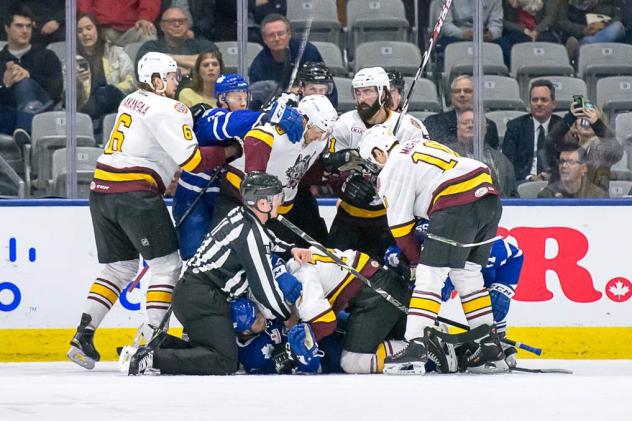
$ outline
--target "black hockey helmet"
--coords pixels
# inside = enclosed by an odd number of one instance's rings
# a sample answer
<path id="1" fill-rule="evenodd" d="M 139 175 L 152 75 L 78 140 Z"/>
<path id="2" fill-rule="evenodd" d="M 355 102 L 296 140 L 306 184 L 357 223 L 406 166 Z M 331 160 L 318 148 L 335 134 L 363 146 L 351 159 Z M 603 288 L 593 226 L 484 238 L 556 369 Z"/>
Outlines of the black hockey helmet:
<path id="1" fill-rule="evenodd" d="M 397 88 L 399 92 L 402 97 L 404 95 L 405 85 L 405 81 L 401 72 L 397 71 L 392 71 L 388 70 L 387 73 L 391 86 Z"/>
<path id="2" fill-rule="evenodd" d="M 324 62 L 305 62 L 299 70 L 298 78 L 300 86 L 303 87 L 307 84 L 322 84 L 328 86 L 328 94 L 330 94 L 333 89 L 333 76 Z"/>
<path id="3" fill-rule="evenodd" d="M 248 206 L 254 207 L 259 199 L 267 199 L 272 203 L 275 196 L 283 193 L 283 186 L 277 177 L 260 171 L 254 171 L 246 174 L 246 175 L 241 184 L 240 193 L 244 204 Z"/>

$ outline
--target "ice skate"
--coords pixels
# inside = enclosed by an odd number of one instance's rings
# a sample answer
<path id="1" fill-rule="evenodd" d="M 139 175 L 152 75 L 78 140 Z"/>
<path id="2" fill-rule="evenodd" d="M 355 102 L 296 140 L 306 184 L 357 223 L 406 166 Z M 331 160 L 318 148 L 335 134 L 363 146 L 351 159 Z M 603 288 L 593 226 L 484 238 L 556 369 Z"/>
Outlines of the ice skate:
<path id="1" fill-rule="evenodd" d="M 428 360 L 427 351 L 423 338 L 414 338 L 408 344 L 408 346 L 399 352 L 391 356 L 386 357 L 384 363 L 384 368 L 383 373 L 392 375 L 401 374 L 410 374 L 423 375 L 425 372 L 425 364 Z"/>
<path id="2" fill-rule="evenodd" d="M 91 315 L 84 313 L 82 315 L 81 321 L 74 336 L 70 342 L 71 346 L 67 354 L 68 359 L 77 364 L 87 369 L 93 369 L 96 362 L 100 360 L 100 355 L 94 346 L 93 341 L 95 330 L 88 327 L 88 326 L 91 321 Z"/>

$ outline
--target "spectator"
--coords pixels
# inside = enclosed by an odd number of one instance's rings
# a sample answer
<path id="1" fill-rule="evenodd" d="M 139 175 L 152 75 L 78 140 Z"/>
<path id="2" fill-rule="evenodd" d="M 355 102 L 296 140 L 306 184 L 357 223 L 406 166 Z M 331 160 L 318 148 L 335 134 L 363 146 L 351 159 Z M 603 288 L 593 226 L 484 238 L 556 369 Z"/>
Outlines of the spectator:
<path id="1" fill-rule="evenodd" d="M 165 11 L 171 8 L 176 7 L 181 9 L 185 14 L 191 26 L 194 21 L 190 9 L 190 4 L 189 0 L 161 0 L 161 6 L 159 16 L 162 16 Z M 195 38 L 194 32 L 191 27 L 188 32 L 188 36 L 191 38 Z M 160 21 L 156 21 L 155 24 L 160 30 Z M 159 29 L 159 37 L 163 34 Z M 213 4 L 212 0 L 211 0 L 210 4 Z"/>
<path id="2" fill-rule="evenodd" d="M 249 73 L 251 83 L 264 80 L 273 80 L 285 89 L 288 85 L 294 63 L 298 55 L 301 42 L 292 38 L 290 23 L 284 16 L 277 14 L 271 14 L 262 19 L 261 32 L 265 46 L 252 62 Z M 323 62 L 321 55 L 313 44 L 307 42 L 300 64 L 307 62 Z"/>
<path id="3" fill-rule="evenodd" d="M 562 32 L 563 39 L 566 43 L 570 60 L 576 62 L 580 45 L 595 43 L 621 41 L 625 36 L 625 29 L 621 21 L 620 11 L 615 5 L 615 0 L 560 0 L 558 19 L 558 27 Z"/>
<path id="4" fill-rule="evenodd" d="M 451 98 L 452 110 L 429 116 L 425 119 L 424 123 L 430 135 L 431 139 L 446 144 L 457 142 L 457 113 L 462 111 L 467 108 L 472 108 L 474 96 L 473 82 L 471 77 L 463 75 L 454 79 L 451 85 Z M 498 147 L 499 143 L 497 126 L 493 121 L 486 119 L 487 124 L 485 142 L 495 149 Z"/>
<path id="5" fill-rule="evenodd" d="M 31 44 L 44 47 L 52 42 L 65 41 L 65 0 L 28 0 L 21 2 L 32 10 L 34 17 L 34 26 Z"/>
<path id="6" fill-rule="evenodd" d="M 248 0 L 248 38 L 249 42 L 256 42 L 263 45 L 259 27 L 265 17 L 271 14 L 279 14 L 285 16 L 287 8 L 286 0 Z M 237 2 L 234 0 L 215 0 L 215 22 L 221 22 L 221 25 L 215 25 L 212 31 L 212 39 L 219 41 L 233 41 L 237 39 Z M 207 0 L 196 0 L 202 2 Z"/>
<path id="7" fill-rule="evenodd" d="M 192 84 L 180 92 L 178 99 L 189 107 L 199 103 L 204 103 L 217 107 L 215 95 L 215 83 L 219 76 L 225 72 L 223 60 L 220 51 L 201 52 L 197 57 L 192 74 Z"/>
<path id="8" fill-rule="evenodd" d="M 34 115 L 51 109 L 60 98 L 63 87 L 61 64 L 58 58 L 51 50 L 31 45 L 31 39 L 33 27 L 33 14 L 29 8 L 21 4 L 17 4 L 7 12 L 4 28 L 7 34 L 8 43 L 0 52 L 0 68 L 3 73 L 2 80 L 0 84 L 0 133 L 13 134 L 20 143 L 27 142 L 31 127 L 31 123 Z"/>
<path id="9" fill-rule="evenodd" d="M 582 147 L 575 143 L 563 145 L 560 151 L 560 157 L 558 161 L 558 168 L 560 176 L 559 180 L 548 184 L 542 191 L 538 193 L 538 198 L 605 198 L 609 195 L 602 189 L 589 181 L 586 175 L 588 168 L 586 162 L 587 153 Z"/>
<path id="10" fill-rule="evenodd" d="M 153 23 L 157 19 L 160 8 L 160 0 L 77 0 L 78 13 L 89 13 L 95 15 L 98 22 L 102 25 L 104 37 L 114 44 L 121 46 L 136 42 L 143 42 L 156 39 L 156 28 Z"/>
<path id="11" fill-rule="evenodd" d="M 556 107 L 555 86 L 548 80 L 541 79 L 533 82 L 529 92 L 529 106 L 530 114 L 518 117 L 507 123 L 507 128 L 502 147 L 502 151 L 513 164 L 518 183 L 529 181 L 544 180 L 547 175 L 543 173 L 548 169 L 546 157 L 546 137 L 552 127 L 563 119 L 553 113 Z"/>
<path id="12" fill-rule="evenodd" d="M 135 89 L 134 73 L 132 61 L 123 48 L 112 45 L 103 37 L 101 27 L 93 14 L 79 14 L 77 22 L 77 51 L 85 60 L 78 61 L 77 78 L 80 83 L 78 98 L 82 99 L 78 104 L 78 110 L 89 115 L 95 122 L 95 131 L 100 133 L 101 121 L 102 117 L 109 113 L 116 112 L 121 100 Z"/>
<path id="13" fill-rule="evenodd" d="M 515 180 L 514 167 L 504 154 L 492 148 L 486 142 L 483 147 L 483 152 L 482 161 L 489 167 L 492 172 L 492 179 L 503 197 L 518 197 Z M 466 108 L 457 114 L 457 142 L 453 144 L 446 144 L 459 154 L 470 158 L 474 158 L 473 151 L 474 129 L 474 112 L 472 108 Z M 485 134 L 485 126 L 483 126 L 483 134 Z"/>
<path id="14" fill-rule="evenodd" d="M 201 38 L 218 41 L 214 33 L 215 22 L 218 21 L 224 23 L 223 21 L 219 20 L 216 11 L 216 0 L 188 0 L 189 14 L 190 12 L 192 25 L 191 29 L 194 33 L 194 37 Z"/>
<path id="15" fill-rule="evenodd" d="M 559 37 L 553 30 L 553 23 L 557 17 L 558 9 L 558 4 L 557 0 L 546 1 L 542 0 L 505 0 L 503 3 L 503 35 L 497 42 L 502 47 L 505 64 L 510 68 L 511 54 L 511 50 L 512 46 L 518 43 L 539 41 L 559 43 Z"/>
<path id="16" fill-rule="evenodd" d="M 623 148 L 607 125 L 605 115 L 601 109 L 597 108 L 586 102 L 584 108 L 572 103 L 570 112 L 565 115 L 563 119 L 552 128 L 547 141 L 547 156 L 549 156 L 549 164 L 552 169 L 551 174 L 551 180 L 556 182 L 559 178 L 556 162 L 565 145 L 577 143 L 585 149 L 586 153 L 587 176 L 589 181 L 604 190 L 609 192 L 609 181 L 611 177 L 610 167 L 622 158 Z"/>
<path id="17" fill-rule="evenodd" d="M 218 50 L 215 44 L 208 40 L 200 38 L 191 38 L 189 33 L 190 23 L 185 13 L 181 8 L 173 7 L 166 10 L 162 15 L 160 23 L 160 27 L 163 32 L 164 36 L 159 39 L 147 42 L 142 45 L 137 53 L 136 62 L 148 52 L 152 51 L 168 54 L 174 58 L 182 72 L 185 76 L 189 75 L 194 67 L 199 53 Z"/>
<path id="18" fill-rule="evenodd" d="M 441 38 L 440 42 L 443 47 L 451 43 L 462 41 L 469 41 L 473 40 L 473 27 L 474 3 L 470 0 L 454 0 L 445 20 L 441 33 Z M 483 37 L 485 42 L 491 42 L 500 38 L 503 30 L 503 10 L 501 0 L 482 0 L 482 14 L 484 25 L 484 32 Z"/>
<path id="19" fill-rule="evenodd" d="M 621 8 L 622 14 L 623 23 L 625 24 L 626 33 L 625 42 L 632 45 L 632 0 L 622 0 Z"/>

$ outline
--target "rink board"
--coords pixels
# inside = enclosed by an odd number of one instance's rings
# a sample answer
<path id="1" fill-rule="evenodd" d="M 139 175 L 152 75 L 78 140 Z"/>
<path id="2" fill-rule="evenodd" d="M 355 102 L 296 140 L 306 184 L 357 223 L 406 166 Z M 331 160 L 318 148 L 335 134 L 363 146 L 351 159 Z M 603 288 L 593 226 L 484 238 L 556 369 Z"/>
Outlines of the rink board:
<path id="1" fill-rule="evenodd" d="M 592 201 L 570 201 L 561 206 L 559 201 L 527 202 L 506 201 L 500 230 L 525 251 L 525 265 L 509 318 L 511 336 L 515 339 L 545 349 L 544 358 L 632 359 L 632 290 L 629 240 L 632 236 L 632 209 L 625 200 L 608 202 Z M 99 269 L 89 212 L 85 201 L 0 202 L 0 361 L 54 361 L 63 359 L 90 286 Z M 105 319 L 96 336 L 97 345 L 106 360 L 114 358 L 114 347 L 131 341 L 136 326 L 145 319 L 141 297 L 147 286 L 145 280 L 138 289 L 124 295 Z M 464 321 L 458 300 L 452 300 L 442 308 L 442 316 Z M 333 201 L 321 202 L 321 213 L 329 224 L 335 213 Z"/>

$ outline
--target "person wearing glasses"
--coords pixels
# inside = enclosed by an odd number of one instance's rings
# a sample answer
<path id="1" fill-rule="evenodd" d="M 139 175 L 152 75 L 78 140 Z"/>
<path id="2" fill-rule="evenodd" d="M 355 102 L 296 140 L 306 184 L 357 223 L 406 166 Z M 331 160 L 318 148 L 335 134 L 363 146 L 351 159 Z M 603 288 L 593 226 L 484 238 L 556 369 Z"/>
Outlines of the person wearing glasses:
<path id="1" fill-rule="evenodd" d="M 609 195 L 602 189 L 588 180 L 586 176 L 588 169 L 586 161 L 587 155 L 586 150 L 582 147 L 575 143 L 570 144 L 566 144 L 561 148 L 560 155 L 558 162 L 559 176 L 559 180 L 549 184 L 538 194 L 538 198 L 605 198 Z"/>
<path id="2" fill-rule="evenodd" d="M 160 27 L 164 35 L 160 39 L 145 42 L 140 48 L 136 57 L 136 62 L 148 52 L 152 51 L 167 54 L 174 58 L 184 76 L 189 76 L 195 67 L 197 58 L 200 53 L 205 52 L 218 51 L 217 46 L 210 41 L 202 38 L 193 38 L 190 30 L 191 24 L 184 10 L 178 7 L 171 7 L 163 12 L 160 22 Z"/>
<path id="3" fill-rule="evenodd" d="M 279 14 L 273 13 L 263 19 L 261 25 L 261 32 L 264 44 L 263 50 L 256 56 L 251 65 L 249 73 L 250 83 L 266 80 L 273 80 L 280 84 L 284 89 L 288 86 L 293 67 L 299 53 L 301 41 L 292 38 L 290 24 L 286 17 Z M 307 62 L 324 62 L 323 58 L 315 46 L 307 41 L 300 64 Z"/>
<path id="4" fill-rule="evenodd" d="M 429 116 L 424 120 L 424 124 L 430 135 L 431 139 L 444 144 L 451 144 L 457 142 L 457 113 L 461 113 L 465 109 L 474 107 L 474 93 L 473 82 L 470 76 L 463 75 L 457 77 L 452 81 L 451 88 L 451 99 L 452 109 L 448 111 Z M 499 142 L 497 126 L 492 120 L 486 118 L 487 128 L 487 134 L 485 138 L 485 142 L 495 149 L 499 147 Z"/>

